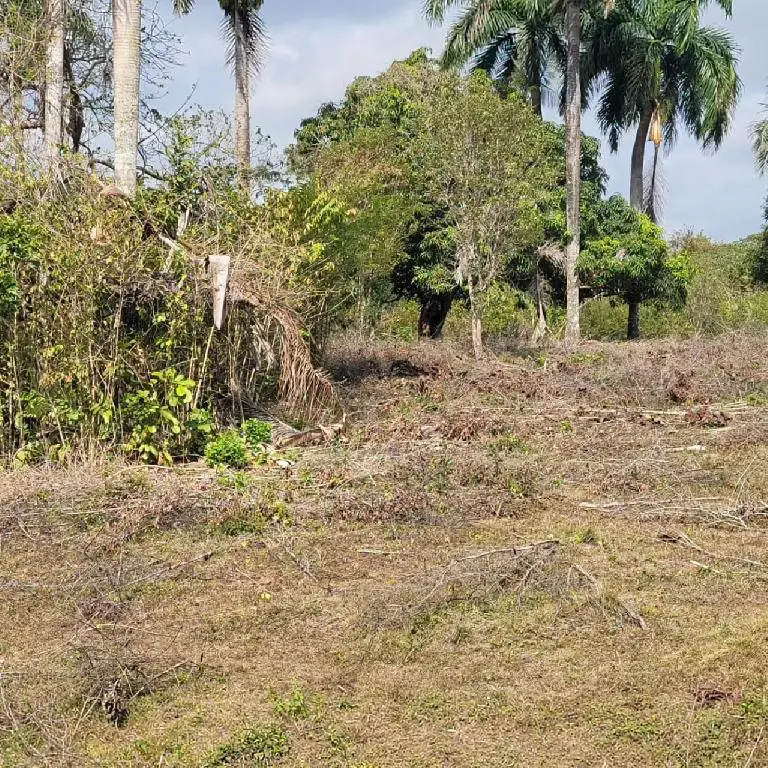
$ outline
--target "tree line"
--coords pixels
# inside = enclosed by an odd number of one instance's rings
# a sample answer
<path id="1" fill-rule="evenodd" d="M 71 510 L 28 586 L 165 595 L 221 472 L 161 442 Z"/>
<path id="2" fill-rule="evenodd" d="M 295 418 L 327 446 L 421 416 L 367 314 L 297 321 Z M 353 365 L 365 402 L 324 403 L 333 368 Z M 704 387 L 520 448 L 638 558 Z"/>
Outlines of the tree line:
<path id="1" fill-rule="evenodd" d="M 214 425 L 244 414 L 260 398 L 280 392 L 298 409 L 311 410 L 328 395 L 328 381 L 316 367 L 331 332 L 350 327 L 367 333 L 404 298 L 419 305 L 413 328 L 422 337 L 439 338 L 454 306 L 467 313 L 467 335 L 478 358 L 509 318 L 528 312 L 534 344 L 553 333 L 572 342 L 580 336 L 579 311 L 591 298 L 608 297 L 627 306 L 626 335 L 636 338 L 644 305 L 684 306 L 696 269 L 686 239 L 666 242 L 659 224 L 657 164 L 660 150 L 684 130 L 706 147 L 717 148 L 729 130 L 740 89 L 737 47 L 727 34 L 700 21 L 707 3 L 696 0 L 629 0 L 605 1 L 483 0 L 426 3 L 425 14 L 438 23 L 458 8 L 439 59 L 421 49 L 374 77 L 356 77 L 340 101 L 324 105 L 300 124 L 282 159 L 270 158 L 264 138 L 250 126 L 249 94 L 266 46 L 261 2 L 222 4 L 236 96 L 232 119 L 192 109 L 164 117 L 152 100 L 178 58 L 179 42 L 138 2 L 1 0 L 0 108 L 7 119 L 0 130 L 0 337 L 8 355 L 0 363 L 1 409 L 8 447 L 67 442 L 75 432 L 117 441 L 135 456 L 166 456 L 194 449 Z M 581 133 L 581 113 L 593 105 L 612 150 L 626 133 L 634 138 L 629 197 L 607 197 L 598 139 Z M 232 257 L 222 276 L 229 279 L 226 317 L 219 302 L 213 312 L 208 271 L 217 254 Z M 757 159 L 765 165 L 765 123 L 755 127 Z M 558 109 L 564 121 L 546 120 L 548 104 Z M 108 152 L 96 146 L 106 133 L 114 139 Z"/>

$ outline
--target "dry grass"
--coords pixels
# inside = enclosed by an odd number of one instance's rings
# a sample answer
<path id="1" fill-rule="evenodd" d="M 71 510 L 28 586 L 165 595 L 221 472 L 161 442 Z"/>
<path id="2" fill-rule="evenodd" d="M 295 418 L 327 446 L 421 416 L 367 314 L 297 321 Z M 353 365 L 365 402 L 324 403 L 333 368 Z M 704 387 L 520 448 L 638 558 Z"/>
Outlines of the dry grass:
<path id="1" fill-rule="evenodd" d="M 195 466 L 169 471 L 109 464 L 12 472 L 0 480 L 0 766 L 136 766 L 264 765 L 390 768 L 405 766 L 768 766 L 768 547 L 768 397 L 765 340 L 736 337 L 708 342 L 599 345 L 475 364 L 468 357 L 439 346 L 338 349 L 330 367 L 351 421 L 345 442 L 298 450 L 291 470 L 259 468 L 242 483 Z"/>

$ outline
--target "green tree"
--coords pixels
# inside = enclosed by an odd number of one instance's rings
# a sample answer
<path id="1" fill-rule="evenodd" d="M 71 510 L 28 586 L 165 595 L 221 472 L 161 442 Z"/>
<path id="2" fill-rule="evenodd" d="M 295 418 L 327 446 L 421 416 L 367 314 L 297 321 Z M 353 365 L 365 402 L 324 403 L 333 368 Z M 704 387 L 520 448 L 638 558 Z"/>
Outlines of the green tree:
<path id="1" fill-rule="evenodd" d="M 643 214 L 632 208 L 621 196 L 613 196 L 598 207 L 592 225 L 592 238 L 588 240 L 580 258 L 579 270 L 583 280 L 599 295 L 620 297 L 628 306 L 627 339 L 637 339 L 640 334 L 640 306 L 643 301 L 656 300 L 678 303 L 684 300 L 686 287 L 691 277 L 691 269 L 684 252 L 670 254 L 659 227 Z"/>
<path id="2" fill-rule="evenodd" d="M 540 209 L 557 181 L 556 164 L 548 152 L 545 126 L 515 94 L 503 99 L 483 72 L 477 72 L 465 80 L 455 77 L 453 84 L 446 84 L 427 103 L 424 134 L 414 147 L 417 165 L 426 170 L 429 193 L 445 213 L 447 223 L 453 228 L 456 247 L 455 273 L 459 284 L 465 286 L 469 298 L 472 321 L 472 344 L 477 359 L 483 355 L 482 316 L 487 289 L 502 275 L 516 251 L 542 241 L 545 222 Z"/>
<path id="3" fill-rule="evenodd" d="M 598 118 L 613 151 L 617 150 L 621 135 L 634 127 L 636 131 L 631 161 L 630 202 L 637 210 L 646 210 L 654 219 L 655 171 L 660 144 L 672 146 L 682 127 L 706 147 L 718 148 L 730 128 L 733 112 L 742 85 L 736 71 L 737 50 L 730 36 L 724 31 L 700 25 L 699 14 L 703 3 L 696 0 L 622 0 L 604 20 L 596 20 L 588 40 L 587 69 L 593 85 L 600 88 Z M 655 144 L 653 171 L 648 189 L 644 189 L 645 150 L 648 139 Z M 729 11 L 730 2 L 719 3 Z"/>
<path id="4" fill-rule="evenodd" d="M 339 104 L 323 104 L 315 117 L 304 120 L 296 132 L 294 145 L 288 150 L 289 165 L 294 174 L 323 196 L 330 196 L 356 215 L 328 220 L 323 236 L 334 264 L 344 265 L 348 275 L 359 269 L 354 292 L 358 299 L 358 317 L 374 292 L 383 299 L 388 291 L 396 297 L 416 298 L 421 304 L 419 334 L 438 338 L 456 290 L 453 274 L 455 247 L 445 215 L 427 188 L 425 170 L 409 149 L 424 132 L 424 112 L 427 101 L 442 85 L 454 81 L 421 49 L 403 61 L 396 62 L 380 76 L 356 78 Z"/>
<path id="5" fill-rule="evenodd" d="M 579 339 L 579 288 L 577 271 L 580 237 L 580 206 L 581 114 L 582 91 L 581 80 L 581 41 L 583 0 L 529 0 L 518 6 L 509 0 L 473 0 L 463 19 L 459 21 L 449 38 L 448 59 L 452 58 L 452 39 L 457 38 L 453 49 L 462 54 L 457 59 L 470 55 L 471 44 L 476 43 L 482 60 L 484 56 L 487 69 L 493 60 L 495 66 L 512 71 L 511 65 L 517 58 L 511 47 L 521 38 L 520 30 L 525 28 L 525 19 L 536 22 L 536 46 L 530 38 L 522 69 L 531 68 L 522 79 L 523 87 L 534 90 L 532 100 L 535 106 L 543 89 L 548 55 L 558 51 L 565 70 L 565 99 L 564 103 L 566 158 L 566 216 L 568 237 L 564 250 L 564 265 L 566 277 L 566 342 L 573 343 Z M 459 0 L 425 0 L 425 14 L 430 19 L 442 23 L 449 8 L 459 5 Z M 559 19 L 563 19 L 564 44 L 552 45 Z M 607 10 L 615 0 L 605 0 Z M 510 21 L 506 33 L 502 27 Z M 460 42 L 463 34 L 467 44 Z M 520 13 L 511 11 L 516 6 Z"/>

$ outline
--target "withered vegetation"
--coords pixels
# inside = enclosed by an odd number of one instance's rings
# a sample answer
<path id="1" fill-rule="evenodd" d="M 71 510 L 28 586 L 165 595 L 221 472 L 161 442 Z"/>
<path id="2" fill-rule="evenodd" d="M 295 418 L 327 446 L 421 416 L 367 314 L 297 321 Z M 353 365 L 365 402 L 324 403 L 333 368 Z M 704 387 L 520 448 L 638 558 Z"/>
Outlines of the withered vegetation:
<path id="1" fill-rule="evenodd" d="M 766 648 L 768 641 L 768 475 L 768 368 L 765 339 L 736 336 L 707 341 L 603 345 L 475 363 L 465 353 L 439 345 L 358 347 L 341 343 L 329 354 L 338 398 L 348 415 L 346 435 L 332 444 L 292 449 L 287 463 L 224 475 L 197 463 L 176 468 L 138 467 L 105 461 L 7 472 L 0 481 L 0 764 L 11 766 L 138 766 L 263 765 L 393 768 L 397 766 L 758 766 L 768 764 Z"/>

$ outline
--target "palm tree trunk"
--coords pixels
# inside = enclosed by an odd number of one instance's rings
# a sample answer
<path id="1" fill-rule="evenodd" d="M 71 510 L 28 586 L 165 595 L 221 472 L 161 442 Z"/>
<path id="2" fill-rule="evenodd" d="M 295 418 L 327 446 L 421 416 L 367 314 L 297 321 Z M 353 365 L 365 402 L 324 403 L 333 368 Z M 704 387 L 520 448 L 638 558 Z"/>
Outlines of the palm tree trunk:
<path id="1" fill-rule="evenodd" d="M 114 49 L 113 60 L 115 171 L 115 184 L 122 192 L 131 198 L 135 196 L 139 122 L 140 60 L 141 0 L 112 0 L 113 45 Z"/>
<path id="2" fill-rule="evenodd" d="M 630 193 L 630 203 L 633 208 L 642 211 L 644 203 L 644 163 L 646 143 L 653 114 L 653 110 L 649 108 L 641 117 L 638 126 L 632 153 L 631 162 Z"/>
<path id="3" fill-rule="evenodd" d="M 243 180 L 250 168 L 251 155 L 250 138 L 249 85 L 248 47 L 240 15 L 237 13 L 235 19 L 234 60 L 235 86 L 234 116 L 235 146 L 235 158 Z"/>
<path id="4" fill-rule="evenodd" d="M 635 340 L 640 338 L 640 302 L 635 300 L 628 300 L 628 315 L 627 338 L 629 340 Z"/>
<path id="5" fill-rule="evenodd" d="M 46 54 L 45 101 L 44 139 L 45 143 L 46 165 L 49 171 L 55 171 L 57 167 L 62 143 L 62 125 L 64 77 L 65 0 L 47 0 L 46 9 L 47 22 L 50 26 Z"/>
<path id="6" fill-rule="evenodd" d="M 581 33 L 580 0 L 567 0 L 565 28 L 567 43 L 566 104 L 565 122 L 566 126 L 565 146 L 566 160 L 566 221 L 569 239 L 565 249 L 566 293 L 566 323 L 565 340 L 567 344 L 578 343 L 580 336 L 578 261 L 580 253 L 580 195 L 581 153 Z"/>
<path id="7" fill-rule="evenodd" d="M 536 264 L 535 283 L 537 310 L 537 322 L 532 335 L 532 342 L 535 344 L 542 340 L 546 335 L 548 330 L 547 326 L 546 311 L 544 300 L 541 271 L 538 263 Z"/>

